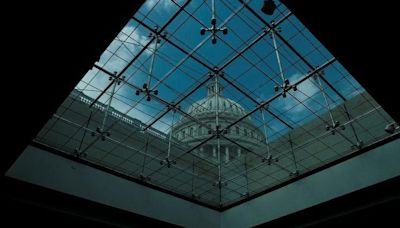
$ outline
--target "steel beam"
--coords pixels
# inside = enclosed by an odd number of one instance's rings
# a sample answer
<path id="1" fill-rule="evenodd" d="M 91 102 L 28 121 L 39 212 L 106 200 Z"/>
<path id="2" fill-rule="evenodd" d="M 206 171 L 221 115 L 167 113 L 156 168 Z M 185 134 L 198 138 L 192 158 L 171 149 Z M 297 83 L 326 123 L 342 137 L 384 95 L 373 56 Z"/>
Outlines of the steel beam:
<path id="1" fill-rule="evenodd" d="M 251 111 L 234 122 L 228 125 L 225 129 L 227 129 L 231 127 L 237 123 L 248 117 L 261 108 L 264 107 L 282 95 L 282 93 L 277 93 L 277 94 L 267 100 L 264 101 L 259 104 L 261 105 L 259 105 Z M 287 90 L 289 91 L 294 88 L 292 87 L 295 86 L 297 86 L 303 82 L 308 79 L 315 74 L 319 72 L 329 66 L 337 60 L 334 58 L 332 58 L 316 69 L 309 73 L 301 79 L 293 84 L 291 85 L 294 85 Z"/>
<path id="2" fill-rule="evenodd" d="M 141 55 L 149 46 L 153 41 L 154 41 L 155 37 L 152 37 L 148 43 L 144 46 L 132 60 L 119 72 L 116 78 L 119 79 L 122 75 Z M 165 29 L 183 10 L 191 1 L 192 0 L 187 0 L 182 6 L 161 28 L 157 33 L 157 34 L 161 34 Z M 89 106 L 90 107 L 92 107 L 103 95 L 107 90 L 111 87 L 115 80 L 113 80 L 96 98 Z"/>
<path id="3" fill-rule="evenodd" d="M 276 33 L 276 34 L 285 45 L 299 58 L 311 69 L 309 70 L 313 70 L 316 68 L 307 60 L 290 44 L 283 36 L 278 33 Z M 246 9 L 247 9 L 256 17 L 270 29 L 272 29 L 277 26 L 272 26 L 265 20 L 255 11 L 246 3 L 242 0 L 238 0 L 239 2 L 243 4 Z M 346 101 L 346 98 L 323 77 L 321 75 L 321 79 L 338 95 L 343 101 Z"/>
<path id="4" fill-rule="evenodd" d="M 163 37 L 165 41 L 169 43 L 169 44 L 173 46 L 185 54 L 189 56 L 198 63 L 211 71 L 214 69 L 204 62 L 178 45 L 173 42 L 168 38 L 167 37 Z M 144 27 L 150 31 L 154 33 L 156 33 L 156 31 L 152 28 L 146 24 L 142 21 L 134 17 L 131 18 L 134 20 Z"/>

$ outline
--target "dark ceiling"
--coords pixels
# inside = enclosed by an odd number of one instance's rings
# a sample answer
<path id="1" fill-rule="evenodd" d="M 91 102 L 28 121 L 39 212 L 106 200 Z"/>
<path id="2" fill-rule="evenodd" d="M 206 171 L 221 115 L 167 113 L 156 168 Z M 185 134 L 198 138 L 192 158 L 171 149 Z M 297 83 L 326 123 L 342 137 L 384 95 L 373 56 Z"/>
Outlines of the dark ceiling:
<path id="1" fill-rule="evenodd" d="M 1 161 L 3 173 L 8 168 L 51 116 L 76 85 L 82 77 L 92 66 L 106 48 L 144 1 L 127 1 L 117 0 L 112 2 L 86 1 L 57 1 L 52 3 L 46 2 L 21 2 L 17 1 L 7 6 L 12 16 L 1 21 L 6 23 L 6 40 L 3 44 L 8 52 L 4 56 L 7 62 L 5 66 L 7 73 L 3 73 L 3 85 L 6 89 L 3 93 L 5 104 L 2 106 L 11 111 L 4 113 L 7 119 L 6 124 L 6 143 L 4 147 L 9 149 Z"/>

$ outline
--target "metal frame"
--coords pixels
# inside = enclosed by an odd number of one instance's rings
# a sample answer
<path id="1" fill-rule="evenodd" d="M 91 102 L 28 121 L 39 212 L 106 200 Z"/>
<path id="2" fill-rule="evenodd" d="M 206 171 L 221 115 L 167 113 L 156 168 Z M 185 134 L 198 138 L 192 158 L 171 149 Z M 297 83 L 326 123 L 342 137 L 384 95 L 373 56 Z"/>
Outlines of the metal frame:
<path id="1" fill-rule="evenodd" d="M 80 162 L 91 163 L 86 160 L 89 150 L 95 147 L 99 140 L 108 141 L 143 155 L 142 170 L 139 177 L 140 183 L 150 183 L 152 175 L 157 175 L 163 171 L 165 167 L 176 169 L 176 174 L 167 178 L 163 183 L 185 173 L 191 175 L 191 193 L 185 194 L 193 197 L 182 197 L 214 209 L 222 210 L 255 197 L 260 194 L 250 194 L 249 185 L 258 181 L 251 179 L 250 174 L 265 164 L 274 166 L 279 171 L 287 173 L 292 179 L 279 183 L 281 179 L 276 179 L 278 186 L 282 186 L 293 181 L 311 174 L 313 172 L 299 173 L 303 160 L 297 158 L 296 151 L 302 149 L 306 144 L 316 141 L 320 142 L 328 147 L 321 138 L 326 137 L 325 133 L 319 136 L 314 135 L 281 112 L 269 107 L 273 102 L 281 98 L 286 98 L 286 93 L 296 101 L 296 105 L 304 106 L 313 116 L 330 126 L 330 130 L 342 139 L 352 145 L 357 145 L 351 155 L 367 150 L 361 144 L 360 136 L 355 128 L 355 124 L 362 126 L 359 122 L 360 117 L 353 117 L 344 103 L 340 107 L 348 122 L 336 124 L 331 111 L 331 103 L 333 99 L 329 93 L 333 92 L 345 103 L 348 99 L 321 73 L 327 68 L 335 67 L 336 59 L 332 57 L 319 66 L 313 66 L 307 59 L 307 55 L 303 55 L 290 43 L 290 39 L 274 31 L 292 16 L 291 12 L 280 15 L 276 22 L 270 24 L 253 9 L 249 5 L 249 1 L 238 0 L 242 5 L 220 24 L 220 28 L 215 27 L 218 18 L 215 13 L 215 0 L 212 1 L 212 28 L 204 29 L 212 33 L 207 36 L 195 47 L 191 47 L 182 42 L 171 31 L 166 37 L 165 32 L 178 16 L 184 12 L 188 15 L 188 19 L 194 20 L 201 26 L 205 26 L 195 15 L 196 9 L 192 13 L 186 8 L 191 1 L 187 0 L 183 5 L 173 2 L 179 9 L 171 15 L 164 25 L 153 28 L 148 24 L 152 20 L 144 15 L 145 20 L 140 19 L 136 16 L 131 17 L 133 21 L 152 34 L 146 44 L 137 43 L 141 48 L 125 66 L 118 72 L 113 73 L 105 67 L 95 63 L 92 67 L 106 75 L 112 81 L 87 105 L 91 115 L 82 123 L 77 123 L 63 117 L 63 113 L 54 115 L 54 122 L 44 133 L 38 137 L 34 144 L 39 145 L 41 140 L 47 138 L 47 133 L 54 131 L 53 127 L 60 121 L 72 125 L 77 129 L 64 144 L 64 146 L 74 140 L 76 135 L 83 131 L 82 136 L 75 152 L 76 160 Z M 175 142 L 171 132 L 174 126 L 174 118 L 171 125 L 166 124 L 171 129 L 170 134 L 166 139 L 168 146 L 167 156 L 162 152 L 157 155 L 152 155 L 147 151 L 152 142 L 148 134 L 145 143 L 145 147 L 140 149 L 128 145 L 125 141 L 129 136 L 122 140 L 117 140 L 110 135 L 118 121 L 117 119 L 106 128 L 112 101 L 119 100 L 116 86 L 121 85 L 131 89 L 132 94 L 141 95 L 138 100 L 129 105 L 128 113 L 139 104 L 145 103 L 145 97 L 149 105 L 156 103 L 162 107 L 147 123 L 142 123 L 141 132 L 145 133 L 153 130 L 156 124 L 162 122 L 167 115 L 172 113 L 173 117 L 177 114 L 212 132 L 210 136 L 189 149 L 180 151 L 171 155 L 171 146 L 179 143 Z M 194 103 L 190 97 L 213 78 L 220 79 L 255 106 L 248 112 L 224 127 L 220 126 L 219 122 L 220 116 L 217 95 L 214 99 L 217 104 L 215 119 L 216 128 L 212 128 L 181 108 L 183 102 Z M 244 59 L 251 65 L 249 69 L 257 69 L 267 79 L 267 83 L 279 84 L 275 77 L 279 75 L 282 81 L 281 90 L 269 98 L 260 100 L 253 90 L 249 93 L 247 88 L 239 82 L 237 78 L 223 72 L 240 59 Z M 267 152 L 259 153 L 224 134 L 257 112 L 261 112 L 261 124 L 256 128 L 262 128 L 266 138 Z M 235 17 L 241 18 L 242 9 L 261 22 L 265 27 L 258 31 L 250 27 L 257 32 L 249 42 L 245 41 L 239 51 L 217 34 L 217 31 L 230 30 L 228 23 Z M 170 101 L 163 98 L 163 94 L 159 94 L 157 87 L 164 86 L 175 89 L 166 82 L 176 71 L 181 69 L 189 58 L 204 68 L 205 78 L 195 78 L 190 76 L 190 72 L 183 75 L 195 81 L 194 87 L 182 92 L 174 91 L 179 97 L 175 100 Z M 244 172 L 231 177 L 223 177 L 220 144 L 221 139 L 228 141 L 245 152 Z M 264 41 L 267 34 L 272 35 L 273 52 L 268 55 L 275 53 L 279 67 L 279 72 L 273 76 L 261 69 L 244 55 L 255 52 L 261 63 L 265 63 L 262 56 L 256 53 L 252 48 Z M 310 109 L 306 103 L 298 99 L 295 93 L 304 94 L 309 101 L 315 99 L 303 93 L 299 87 L 311 78 L 316 76 L 318 80 L 319 91 L 323 96 L 325 103 L 322 107 L 329 111 L 331 124 L 327 121 L 316 111 Z M 290 59 L 283 53 L 277 50 L 284 46 L 309 69 L 298 81 L 289 83 L 283 73 L 284 69 L 280 59 Z M 221 45 L 227 45 L 233 52 L 234 56 L 228 56 L 217 64 L 210 63 L 199 51 L 211 37 L 212 40 L 221 39 Z M 289 133 L 289 143 L 280 145 L 285 152 L 272 156 L 271 151 L 278 148 L 270 148 L 270 135 L 267 134 L 268 123 L 272 121 L 276 121 L 284 126 Z M 170 61 L 171 69 L 161 77 L 154 75 L 155 58 L 160 56 L 160 61 L 168 61 L 161 49 L 165 44 L 184 54 L 183 58 L 173 65 L 175 61 Z M 203 202 L 199 197 L 206 195 L 215 190 L 211 187 L 201 192 L 197 191 L 195 183 L 202 179 L 214 183 L 214 187 L 218 187 L 219 193 L 216 197 L 218 206 L 212 206 L 208 203 Z M 215 138 L 217 142 L 218 162 L 216 164 L 193 153 L 197 149 Z M 110 88 L 112 90 L 108 100 L 101 125 L 97 132 L 89 127 L 93 118 L 103 112 L 95 107 Z M 131 79 L 135 72 L 146 72 L 143 65 L 150 60 L 146 86 L 137 86 Z M 203 162 L 217 169 L 218 177 L 216 181 L 205 176 L 201 177 L 201 172 L 213 174 L 211 171 L 203 170 L 195 166 L 197 162 Z M 303 130 L 310 136 L 311 140 L 300 144 L 290 137 L 290 132 L 297 129 Z M 247 190 L 245 194 L 226 184 L 243 175 L 247 182 L 244 186 Z M 226 204 L 222 192 L 223 188 L 238 196 L 236 201 Z M 144 173 L 145 165 L 157 160 L 161 166 L 148 173 Z M 187 155 L 191 156 L 191 170 L 187 170 L 179 164 Z M 142 54 L 155 42 L 154 51 L 150 57 L 141 62 Z M 295 165 L 295 170 L 290 170 L 287 166 L 280 164 L 279 159 L 289 159 Z M 335 128 L 349 126 L 354 136 L 350 137 Z M 91 132 L 94 136 L 98 136 L 83 146 L 87 132 Z M 134 73 L 126 75 L 129 68 L 137 68 Z M 271 120 L 267 122 L 263 114 L 268 113 Z M 277 46 L 276 38 L 282 42 L 282 47 Z M 233 171 L 239 166 L 235 166 L 226 170 Z M 295 62 L 288 67 L 295 67 L 299 63 Z M 253 167 L 247 167 L 251 163 L 258 164 Z M 307 151 L 308 155 L 316 157 L 313 153 Z M 153 85 L 149 82 L 153 80 L 158 81 Z M 109 151 L 99 162 L 103 162 Z M 86 84 L 89 86 L 93 78 Z M 323 86 L 327 86 L 330 90 L 326 90 Z M 269 176 L 274 179 L 273 172 Z M 233 30 L 231 33 L 238 36 Z M 158 46 L 161 40 L 165 41 Z M 247 157 L 254 156 L 253 160 Z M 282 135 L 278 130 L 276 134 Z M 172 190 L 174 195 L 178 194 Z M 373 135 L 369 130 L 368 134 Z M 72 103 L 66 109 L 71 107 Z"/>

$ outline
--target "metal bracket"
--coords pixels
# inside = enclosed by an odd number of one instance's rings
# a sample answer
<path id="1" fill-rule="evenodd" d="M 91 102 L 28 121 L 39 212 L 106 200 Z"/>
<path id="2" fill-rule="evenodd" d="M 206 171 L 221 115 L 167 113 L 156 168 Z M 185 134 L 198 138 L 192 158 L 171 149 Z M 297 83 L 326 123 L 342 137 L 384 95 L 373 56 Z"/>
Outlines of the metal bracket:
<path id="1" fill-rule="evenodd" d="M 148 36 L 149 38 L 153 38 L 154 37 L 156 42 L 159 44 L 161 42 L 161 38 L 165 38 L 168 34 L 168 32 L 164 31 L 164 32 L 162 35 L 159 31 L 159 27 L 157 26 L 155 26 L 154 33 L 150 32 Z"/>
<path id="2" fill-rule="evenodd" d="M 293 172 L 291 172 L 289 176 L 297 176 L 301 173 L 297 170 Z"/>
<path id="3" fill-rule="evenodd" d="M 165 165 L 169 168 L 171 168 L 171 165 L 176 165 L 176 161 L 174 160 L 170 160 L 167 156 L 165 159 L 160 161 L 160 165 L 162 165 L 167 164 Z"/>
<path id="4" fill-rule="evenodd" d="M 229 184 L 227 182 L 223 182 L 220 180 L 216 181 L 211 185 L 215 187 L 218 186 L 220 188 L 223 186 L 227 187 L 226 186 Z"/>
<path id="5" fill-rule="evenodd" d="M 358 149 L 362 149 L 363 145 L 364 147 L 364 142 L 361 140 L 357 142 L 357 144 L 351 146 L 351 149 L 354 150 Z"/>
<path id="6" fill-rule="evenodd" d="M 212 41 L 211 39 L 212 44 L 216 44 L 217 41 L 216 36 L 217 32 L 222 32 L 225 36 L 228 32 L 228 31 L 227 27 L 217 27 L 216 24 L 215 7 L 215 0 L 213 0 L 212 3 L 212 12 L 211 27 L 207 28 L 202 27 L 200 30 L 200 34 L 204 36 L 206 32 L 211 32 L 212 36 Z"/>
<path id="7" fill-rule="evenodd" d="M 195 193 L 192 193 L 192 198 L 196 199 L 200 199 L 201 198 L 199 194 Z"/>
<path id="8" fill-rule="evenodd" d="M 222 135 L 227 134 L 227 129 L 221 129 L 221 127 L 222 126 L 218 125 L 217 124 L 216 129 L 212 130 L 210 129 L 208 130 L 208 134 L 211 134 L 216 136 L 216 138 L 220 138 L 221 136 Z"/>
<path id="9" fill-rule="evenodd" d="M 334 124 L 330 125 L 326 125 L 325 127 L 326 131 L 331 131 L 331 133 L 333 136 L 339 127 L 341 130 L 345 130 L 346 129 L 344 125 L 340 125 L 340 122 L 339 121 L 335 121 Z"/>
<path id="10" fill-rule="evenodd" d="M 110 132 L 106 131 L 104 131 L 99 127 L 97 127 L 96 130 L 96 132 L 92 132 L 91 135 L 92 136 L 94 137 L 95 136 L 99 135 L 102 141 L 105 141 L 106 137 L 109 137 L 111 135 Z"/>
<path id="11" fill-rule="evenodd" d="M 139 93 L 144 93 L 147 98 L 145 99 L 148 101 L 152 100 L 151 99 L 151 94 L 154 94 L 156 97 L 158 94 L 158 90 L 153 90 L 149 89 L 148 85 L 146 84 L 148 83 L 144 83 L 142 88 L 144 89 L 140 89 L 136 90 L 136 93 L 135 93 L 137 96 L 141 94 Z"/>
<path id="12" fill-rule="evenodd" d="M 124 76 L 122 76 L 119 78 L 116 77 L 117 72 L 114 72 L 114 75 L 116 76 L 109 76 L 109 81 L 114 81 L 114 83 L 117 83 L 115 84 L 120 85 L 122 81 L 123 82 L 124 82 L 126 77 Z"/>
<path id="13" fill-rule="evenodd" d="M 78 158 L 83 157 L 87 157 L 88 154 L 86 152 L 82 152 L 78 149 L 76 149 L 78 148 L 74 149 L 73 155 Z"/>
<path id="14" fill-rule="evenodd" d="M 145 182 L 151 181 L 151 178 L 148 176 L 146 176 L 142 174 L 139 175 L 140 180 L 144 181 Z"/>
<path id="15" fill-rule="evenodd" d="M 173 110 L 173 112 L 177 112 L 176 111 L 181 109 L 181 106 L 180 105 L 176 105 L 175 102 L 170 102 L 172 103 L 167 104 L 167 109 L 169 110 Z"/>
<path id="16" fill-rule="evenodd" d="M 250 195 L 250 193 L 248 192 L 243 192 L 245 193 L 241 193 L 241 197 L 249 197 Z"/>
<path id="17" fill-rule="evenodd" d="M 211 73 L 210 71 L 208 74 L 209 77 L 220 76 L 224 76 L 224 72 L 222 71 L 220 71 L 219 67 L 215 66 L 214 66 Z"/>
<path id="18" fill-rule="evenodd" d="M 386 126 L 384 130 L 386 130 L 384 131 L 390 134 L 394 134 L 396 130 L 400 128 L 400 127 L 397 123 L 393 122 L 395 123 L 391 123 L 387 125 Z"/>
<path id="19" fill-rule="evenodd" d="M 228 29 L 226 27 L 218 28 L 214 25 L 216 24 L 211 24 L 213 25 L 209 28 L 204 28 L 203 26 L 200 30 L 200 34 L 203 35 L 205 35 L 206 32 L 211 32 L 212 34 L 212 41 L 211 39 L 212 44 L 216 44 L 217 40 L 216 39 L 216 34 L 217 32 L 221 32 L 221 30 L 224 35 L 226 35 L 228 33 Z"/>
<path id="20" fill-rule="evenodd" d="M 262 157 L 262 162 L 264 163 L 268 163 L 266 164 L 271 165 L 273 161 L 274 162 L 279 162 L 279 158 L 275 157 L 277 158 L 273 158 L 272 155 L 268 155 L 267 157 L 263 158 Z"/>
<path id="21" fill-rule="evenodd" d="M 285 99 L 286 97 L 286 93 L 287 93 L 292 89 L 294 90 L 292 91 L 297 91 L 297 86 L 295 85 L 290 85 L 290 83 L 289 79 L 285 79 L 282 85 L 278 86 L 277 84 L 274 88 L 274 91 L 277 92 L 281 89 L 282 91 L 282 95 Z"/>

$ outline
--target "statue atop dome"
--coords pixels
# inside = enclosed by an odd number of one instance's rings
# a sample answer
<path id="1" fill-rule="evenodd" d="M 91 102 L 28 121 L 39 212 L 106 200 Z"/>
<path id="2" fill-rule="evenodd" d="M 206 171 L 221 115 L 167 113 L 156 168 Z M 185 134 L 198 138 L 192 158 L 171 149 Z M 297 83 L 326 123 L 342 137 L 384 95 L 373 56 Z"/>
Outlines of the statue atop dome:
<path id="1" fill-rule="evenodd" d="M 207 95 L 208 97 L 213 96 L 217 93 L 217 95 L 221 95 L 223 90 L 224 90 L 224 86 L 219 82 L 217 77 L 214 77 L 211 81 L 207 86 Z"/>

